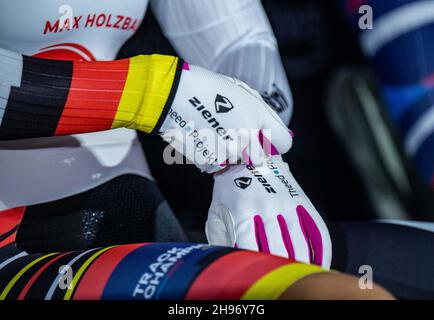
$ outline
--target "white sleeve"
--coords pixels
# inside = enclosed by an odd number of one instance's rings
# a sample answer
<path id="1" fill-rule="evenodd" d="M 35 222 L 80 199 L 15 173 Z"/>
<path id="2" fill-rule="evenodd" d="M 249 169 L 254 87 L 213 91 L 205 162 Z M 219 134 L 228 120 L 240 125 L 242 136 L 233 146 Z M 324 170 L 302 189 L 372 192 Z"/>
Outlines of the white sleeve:
<path id="1" fill-rule="evenodd" d="M 195 0 L 183 1 L 161 0 L 150 0 L 153 12 L 159 22 L 164 34 L 172 44 L 179 55 L 189 62 L 206 68 L 241 80 L 260 92 L 263 97 L 278 113 L 284 122 L 288 125 L 292 112 L 292 97 L 278 49 L 275 37 L 260 0 Z"/>

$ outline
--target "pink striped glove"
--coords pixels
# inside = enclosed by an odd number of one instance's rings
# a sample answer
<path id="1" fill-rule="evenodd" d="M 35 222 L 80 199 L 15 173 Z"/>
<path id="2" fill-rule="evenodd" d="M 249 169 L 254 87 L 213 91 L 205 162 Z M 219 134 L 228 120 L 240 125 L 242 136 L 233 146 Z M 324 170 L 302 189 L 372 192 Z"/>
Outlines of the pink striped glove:
<path id="1" fill-rule="evenodd" d="M 313 263 L 326 268 L 330 268 L 332 253 L 331 242 L 328 230 L 323 220 L 292 175 L 287 164 L 282 160 L 281 156 L 275 156 L 267 159 L 266 165 L 256 168 L 242 165 L 232 166 L 225 171 L 215 175 L 213 197 L 206 225 L 206 235 L 210 244 L 237 247 L 244 249 L 266 252 L 271 254 L 294 259 L 301 262 Z"/>

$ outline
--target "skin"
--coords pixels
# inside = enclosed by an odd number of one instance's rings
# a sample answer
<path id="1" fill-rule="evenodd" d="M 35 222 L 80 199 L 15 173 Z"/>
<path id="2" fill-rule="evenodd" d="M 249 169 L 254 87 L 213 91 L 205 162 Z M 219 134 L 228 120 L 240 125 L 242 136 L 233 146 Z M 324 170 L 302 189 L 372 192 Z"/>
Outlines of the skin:
<path id="1" fill-rule="evenodd" d="M 280 300 L 395 300 L 395 298 L 386 290 L 378 284 L 374 284 L 372 289 L 359 289 L 359 278 L 341 273 L 331 272 L 319 273 L 308 276 L 299 280 L 290 287 L 281 295 Z"/>

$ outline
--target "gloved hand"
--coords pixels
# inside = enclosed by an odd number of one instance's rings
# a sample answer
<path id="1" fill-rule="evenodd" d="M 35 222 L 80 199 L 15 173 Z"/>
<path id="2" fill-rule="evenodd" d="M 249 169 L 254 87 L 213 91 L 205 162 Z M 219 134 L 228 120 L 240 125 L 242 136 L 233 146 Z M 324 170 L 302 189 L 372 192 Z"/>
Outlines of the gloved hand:
<path id="1" fill-rule="evenodd" d="M 287 128 L 256 92 L 243 83 L 195 66 L 190 66 L 177 57 L 161 55 L 141 55 L 127 59 L 112 61 L 84 61 L 76 62 L 39 59 L 0 49 L 0 80 L 1 86 L 0 99 L 6 108 L 0 109 L 0 140 L 10 140 L 94 132 L 124 127 L 149 133 L 160 133 L 181 153 L 191 160 L 200 168 L 208 172 L 216 172 L 229 163 L 235 163 L 242 158 L 247 163 L 261 164 L 264 154 L 283 154 L 291 148 L 292 139 Z M 37 93 L 37 102 L 30 93 Z"/>
<path id="2" fill-rule="evenodd" d="M 234 164 L 241 159 L 244 163 L 252 165 L 262 165 L 266 155 L 287 153 L 292 144 L 292 137 L 290 132 L 277 115 L 264 101 L 258 93 L 242 82 L 207 70 L 197 66 L 185 64 L 181 74 L 178 87 L 172 103 L 159 130 L 164 140 L 168 142 L 178 151 L 202 170 L 211 173 L 219 171 L 229 163 Z"/>
<path id="3" fill-rule="evenodd" d="M 321 217 L 292 175 L 287 164 L 282 160 L 281 156 L 267 158 L 266 165 L 256 168 L 242 165 L 232 166 L 225 171 L 215 175 L 213 197 L 206 224 L 206 235 L 210 244 L 236 247 L 246 249 L 265 252 L 280 256 L 292 258 L 300 262 L 313 263 L 326 268 L 330 268 L 332 253 L 331 242 L 328 230 Z"/>

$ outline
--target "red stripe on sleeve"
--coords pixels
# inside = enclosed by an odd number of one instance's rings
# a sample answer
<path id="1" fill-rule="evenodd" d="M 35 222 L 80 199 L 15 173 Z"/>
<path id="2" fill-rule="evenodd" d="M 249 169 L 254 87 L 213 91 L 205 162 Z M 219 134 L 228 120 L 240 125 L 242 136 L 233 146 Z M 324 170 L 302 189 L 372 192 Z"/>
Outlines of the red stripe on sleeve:
<path id="1" fill-rule="evenodd" d="M 7 209 L 9 210 L 0 211 L 0 235 L 7 233 L 18 225 L 19 225 L 23 217 L 26 207 L 17 207 L 19 208 Z"/>
<path id="2" fill-rule="evenodd" d="M 105 286 L 116 266 L 130 253 L 136 249 L 145 245 L 141 244 L 122 245 L 109 250 L 95 260 L 84 274 L 74 294 L 73 299 L 76 300 L 97 300 L 101 299 Z"/>
<path id="3" fill-rule="evenodd" d="M 129 59 L 98 62 L 74 62 L 73 67 L 73 76 L 65 107 L 63 111 L 54 135 L 61 135 L 75 133 L 82 133 L 100 131 L 110 129 L 120 101 L 128 74 L 129 63 Z"/>
<path id="4" fill-rule="evenodd" d="M 264 254 L 246 251 L 240 251 L 231 253 L 218 259 L 200 274 L 196 279 L 190 288 L 186 296 L 186 300 L 199 300 L 208 299 L 231 300 L 240 299 L 246 290 L 250 288 L 254 283 L 267 273 L 280 266 L 290 263 L 290 260 Z"/>
<path id="5" fill-rule="evenodd" d="M 0 242 L 0 249 L 15 242 L 16 238 L 17 232 L 15 232 L 13 233 L 5 239 L 4 240 Z"/>
<path id="6" fill-rule="evenodd" d="M 51 265 L 58 260 L 64 256 L 68 254 L 68 252 L 59 255 L 56 257 L 50 260 L 41 267 L 31 278 L 27 283 L 23 289 L 18 297 L 18 300 L 24 300 L 28 292 L 34 283 L 43 272 L 44 271 Z"/>

